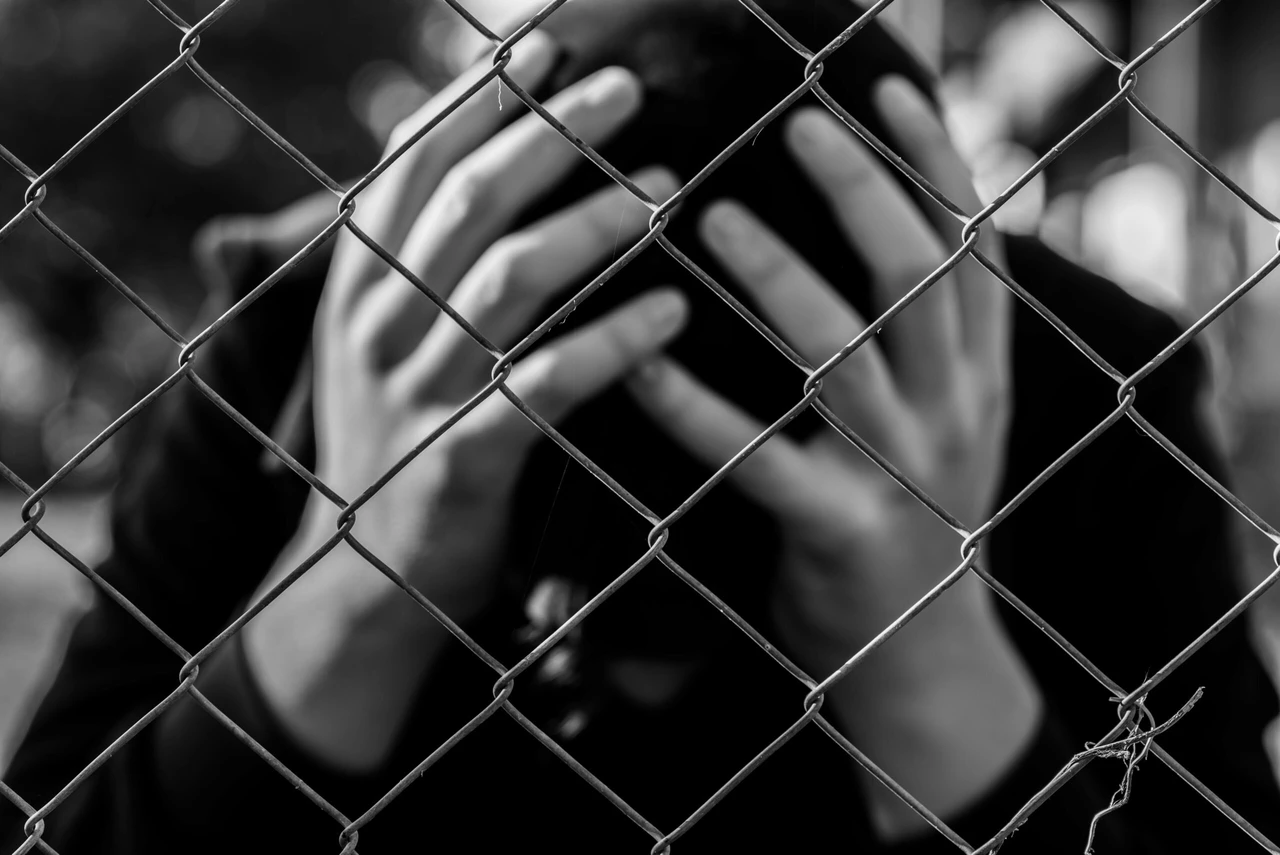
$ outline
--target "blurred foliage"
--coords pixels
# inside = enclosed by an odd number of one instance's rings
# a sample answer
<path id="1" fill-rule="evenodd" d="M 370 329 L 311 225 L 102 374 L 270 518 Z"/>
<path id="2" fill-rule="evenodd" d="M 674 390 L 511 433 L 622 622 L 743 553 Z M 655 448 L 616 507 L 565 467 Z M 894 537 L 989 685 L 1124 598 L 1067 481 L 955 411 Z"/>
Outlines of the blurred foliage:
<path id="1" fill-rule="evenodd" d="M 188 69 L 180 68 L 143 98 L 51 181 L 43 211 L 180 330 L 189 325 L 206 294 L 189 261 L 194 231 L 217 214 L 269 211 L 319 187 L 315 180 L 221 101 Z M 355 0 L 242 0 L 204 34 L 195 59 L 214 77 L 330 175 L 343 181 L 375 162 L 384 133 L 428 94 L 419 80 L 439 79 L 440 69 L 426 62 L 425 41 L 440 10 L 413 0 L 362 3 Z M 0 459 L 30 482 L 40 483 L 175 366 L 176 348 L 145 317 L 32 218 L 0 243 Z M 0 0 L 0 143 L 35 171 L 44 171 L 109 113 L 174 59 L 182 33 L 144 0 Z M 78 467 L 73 483 L 98 486 L 113 477 L 117 440 Z M 27 181 L 0 165 L 0 224 L 20 211 Z M 171 8 L 193 23 L 218 5 L 210 0 L 186 0 Z"/>

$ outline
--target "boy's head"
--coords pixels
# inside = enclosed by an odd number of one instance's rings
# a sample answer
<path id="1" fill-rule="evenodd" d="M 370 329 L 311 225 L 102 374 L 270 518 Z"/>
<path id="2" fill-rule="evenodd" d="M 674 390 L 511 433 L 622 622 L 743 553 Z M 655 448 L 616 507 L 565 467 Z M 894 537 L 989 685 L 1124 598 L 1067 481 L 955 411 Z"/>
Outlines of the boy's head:
<path id="1" fill-rule="evenodd" d="M 632 69 L 644 83 L 645 99 L 639 115 L 599 152 L 624 174 L 652 164 L 666 165 L 686 182 L 804 81 L 806 61 L 736 0 L 575 0 L 558 9 L 541 25 L 563 48 L 549 81 L 532 94 L 541 99 L 604 66 L 621 65 Z M 548 441 L 539 447 L 521 480 L 510 559 L 513 591 L 525 593 L 542 577 L 573 579 L 587 595 L 595 593 L 645 553 L 649 525 L 615 495 Z M 824 201 L 784 148 L 779 119 L 759 133 L 690 195 L 667 226 L 664 236 L 737 297 L 743 293 L 700 242 L 695 228 L 705 206 L 720 197 L 740 200 L 760 216 L 868 317 L 874 317 L 865 270 L 840 232 Z M 555 334 L 577 327 L 643 290 L 671 284 L 684 290 L 692 307 L 689 326 L 669 350 L 674 358 L 766 423 L 776 420 L 802 396 L 803 375 L 716 295 L 655 244 L 585 301 Z M 777 530 L 765 513 L 724 483 L 673 527 L 666 552 L 753 623 L 764 619 L 779 547 Z M 712 474 L 651 424 L 619 387 L 580 408 L 561 428 L 565 436 L 660 517 L 671 512 Z M 656 562 L 642 571 L 582 625 L 588 646 L 629 655 L 686 658 L 713 648 L 728 626 L 697 594 Z M 926 70 L 874 20 L 825 62 L 820 84 L 878 137 L 886 137 L 871 105 L 872 84 L 886 73 L 904 76 L 928 93 L 932 85 Z M 856 20 L 862 9 L 847 0 L 762 0 L 761 8 L 802 44 L 816 52 Z M 527 223 L 565 206 L 611 180 L 585 159 L 576 172 L 523 218 Z M 787 429 L 799 435 L 820 429 L 816 415 L 805 414 Z M 587 281 L 572 285 L 548 313 Z M 809 93 L 798 104 L 816 103 Z"/>

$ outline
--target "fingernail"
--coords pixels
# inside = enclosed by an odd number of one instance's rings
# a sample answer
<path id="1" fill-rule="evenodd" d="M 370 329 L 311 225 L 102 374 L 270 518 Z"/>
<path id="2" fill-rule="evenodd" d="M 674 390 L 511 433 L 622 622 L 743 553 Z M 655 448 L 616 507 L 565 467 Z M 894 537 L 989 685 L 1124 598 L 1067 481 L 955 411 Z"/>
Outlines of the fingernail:
<path id="1" fill-rule="evenodd" d="M 738 206 L 731 203 L 721 202 L 712 206 L 705 216 L 705 235 L 715 250 L 724 255 L 732 255 L 731 262 L 740 267 L 759 268 L 766 261 L 766 246 L 762 242 L 762 236 L 756 226 Z"/>
<path id="2" fill-rule="evenodd" d="M 887 75 L 876 84 L 873 94 L 873 100 L 878 111 L 882 114 L 891 114 L 903 117 L 918 118 L 924 116 L 933 116 L 935 109 L 923 92 L 908 80 L 900 75 Z"/>
<path id="3" fill-rule="evenodd" d="M 734 205 L 727 203 L 717 203 L 710 208 L 705 216 L 708 229 L 708 235 L 715 242 L 728 249 L 738 249 L 750 246 L 752 238 L 752 229 L 746 218 Z"/>
<path id="4" fill-rule="evenodd" d="M 512 58 L 508 66 L 508 72 L 514 76 L 523 77 L 545 71 L 556 51 L 556 44 L 550 36 L 536 29 L 529 33 L 512 47 Z"/>
<path id="5" fill-rule="evenodd" d="M 584 103 L 593 106 L 600 106 L 614 101 L 629 105 L 639 99 L 639 82 L 633 73 L 621 67 L 611 67 L 599 71 L 592 80 L 588 82 L 583 92 Z"/>
<path id="6" fill-rule="evenodd" d="M 651 358 L 639 364 L 627 378 L 628 385 L 640 389 L 656 385 L 660 378 L 663 367 L 661 358 Z"/>
<path id="7" fill-rule="evenodd" d="M 656 167 L 641 171 L 632 176 L 633 181 L 652 198 L 660 203 L 669 199 L 679 188 L 679 181 L 670 170 L 660 167 Z"/>
<path id="8" fill-rule="evenodd" d="M 665 292 L 654 297 L 647 308 L 650 321 L 660 333 L 666 334 L 679 328 L 686 314 L 686 302 L 683 296 L 677 292 Z"/>
<path id="9" fill-rule="evenodd" d="M 840 151 L 840 146 L 844 141 L 842 132 L 832 117 L 816 109 L 809 109 L 798 113 L 789 125 L 790 135 L 793 142 L 802 148 L 817 153 L 828 154 Z"/>

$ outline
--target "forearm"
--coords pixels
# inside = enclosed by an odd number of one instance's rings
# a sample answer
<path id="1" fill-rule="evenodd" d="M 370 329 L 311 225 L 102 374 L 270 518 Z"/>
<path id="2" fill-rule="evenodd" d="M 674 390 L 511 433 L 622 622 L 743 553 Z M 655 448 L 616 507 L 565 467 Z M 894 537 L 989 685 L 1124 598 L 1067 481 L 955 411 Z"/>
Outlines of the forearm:
<path id="1" fill-rule="evenodd" d="M 301 747 L 326 764 L 345 772 L 364 773 L 382 766 L 404 724 L 420 685 L 446 645 L 449 633 L 395 585 L 344 544 L 339 544 L 248 624 L 244 631 L 246 661 L 263 697 L 283 728 Z M 281 556 L 278 577 L 306 557 L 304 548 L 295 543 Z"/>
<path id="2" fill-rule="evenodd" d="M 943 819 L 963 812 L 994 787 L 1014 765 L 1032 739 L 1042 715 L 1042 698 L 1023 662 L 997 622 L 989 597 L 976 577 L 966 576 L 828 691 L 827 709 L 832 718 L 842 723 L 845 733 L 879 766 Z M 926 828 L 923 820 L 887 788 L 867 777 L 866 795 L 878 833 L 887 841 L 902 840 Z M 837 669 L 857 648 L 821 650 L 816 645 L 803 660 L 822 675 Z"/>

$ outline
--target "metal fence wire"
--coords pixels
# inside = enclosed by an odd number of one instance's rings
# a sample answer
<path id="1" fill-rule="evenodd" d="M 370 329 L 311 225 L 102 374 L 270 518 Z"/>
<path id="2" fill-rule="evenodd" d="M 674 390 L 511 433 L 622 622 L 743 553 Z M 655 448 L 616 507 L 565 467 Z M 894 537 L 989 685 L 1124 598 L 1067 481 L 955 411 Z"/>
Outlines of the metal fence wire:
<path id="1" fill-rule="evenodd" d="M 751 0 L 738 1 L 808 63 L 794 90 L 738 137 L 666 203 L 659 205 L 559 122 L 506 73 L 513 47 L 568 0 L 553 0 L 504 40 L 480 22 L 457 0 L 444 2 L 493 44 L 492 64 L 470 89 L 388 155 L 350 189 L 344 189 L 219 83 L 195 58 L 203 37 L 239 0 L 226 0 L 192 26 L 160 0 L 147 1 L 181 32 L 177 56 L 46 169 L 37 173 L 0 145 L 0 158 L 30 181 L 21 210 L 0 229 L 0 241 L 28 218 L 34 218 L 146 315 L 180 348 L 177 369 L 66 463 L 44 484 L 33 488 L 0 462 L 0 475 L 26 495 L 19 528 L 0 545 L 0 557 L 28 534 L 41 540 L 92 582 L 182 659 L 177 686 L 38 809 L 1 781 L 0 793 L 28 816 L 17 854 L 57 851 L 43 839 L 47 818 L 121 747 L 187 694 L 337 823 L 342 855 L 356 852 L 361 829 L 445 754 L 501 708 L 655 840 L 651 852 L 663 853 L 767 758 L 806 726 L 816 726 L 963 852 L 992 853 L 1040 806 L 1095 757 L 1119 757 L 1127 763 L 1122 790 L 1104 814 L 1121 804 L 1136 763 L 1153 754 L 1264 849 L 1279 854 L 1279 848 L 1163 750 L 1156 739 L 1195 703 L 1198 693 L 1173 718 L 1158 724 L 1144 704 L 1147 695 L 1280 578 L 1280 531 L 1266 522 L 1153 427 L 1134 407 L 1140 383 L 1280 264 L 1280 237 L 1275 255 L 1131 376 L 1119 372 L 976 247 L 981 228 L 1002 205 L 1103 118 L 1125 103 L 1232 193 L 1280 231 L 1279 220 L 1155 115 L 1137 95 L 1137 71 L 1221 1 L 1207 0 L 1132 60 L 1119 58 L 1053 0 L 1040 1 L 1118 71 L 1117 91 L 1001 194 L 976 213 L 962 211 L 837 104 L 821 85 L 824 62 L 896 0 L 878 0 L 831 42 L 815 52 L 801 44 Z M 201 347 L 340 229 L 346 228 L 438 305 L 446 303 L 351 222 L 359 193 L 439 122 L 495 76 L 588 158 L 651 208 L 648 232 L 637 244 L 508 352 L 488 347 L 495 359 L 490 382 L 410 453 L 417 453 L 490 395 L 503 394 L 540 430 L 651 523 L 647 552 L 520 661 L 508 668 L 352 537 L 356 511 L 408 461 L 408 457 L 350 502 L 343 500 L 202 381 L 192 360 Z M 652 513 L 534 412 L 505 385 L 514 362 L 586 297 L 647 247 L 656 242 L 718 294 L 724 291 L 688 261 L 663 233 L 671 210 L 710 174 L 806 92 L 813 92 L 836 116 L 963 223 L 962 247 L 822 366 L 808 372 L 797 403 L 665 518 Z M 195 686 L 201 663 L 342 539 L 347 541 L 498 674 L 491 701 L 358 818 L 345 816 L 225 716 Z M 184 379 L 197 388 L 281 461 L 340 508 L 337 530 L 323 545 L 199 651 L 187 652 L 133 604 L 40 527 L 47 493 L 127 422 Z M 956 569 L 833 673 L 815 681 L 776 651 L 759 633 L 663 551 L 673 525 L 734 468 L 800 412 L 812 407 L 963 538 Z M 1117 407 L 979 527 L 970 531 L 853 433 L 818 399 L 822 378 L 967 255 L 971 255 L 1117 383 Z M 977 562 L 985 540 L 1016 508 L 1082 450 L 1123 418 L 1128 419 L 1273 542 L 1278 566 L 1269 576 L 1141 685 L 1125 688 L 1110 679 Z M 992 838 L 975 846 L 964 840 L 852 744 L 820 713 L 826 691 L 969 571 L 974 573 L 1050 637 L 1117 700 L 1121 720 L 1092 746 L 1072 757 Z M 655 558 L 694 588 L 808 688 L 802 715 L 674 829 L 663 831 L 642 816 L 519 711 L 509 699 L 516 679 Z M 335 217 L 305 247 L 189 341 L 42 211 L 48 183 L 151 90 L 183 66 L 337 197 Z M 772 343 L 780 340 L 759 321 L 748 319 Z M 488 344 L 472 326 L 451 313 L 479 343 Z"/>

